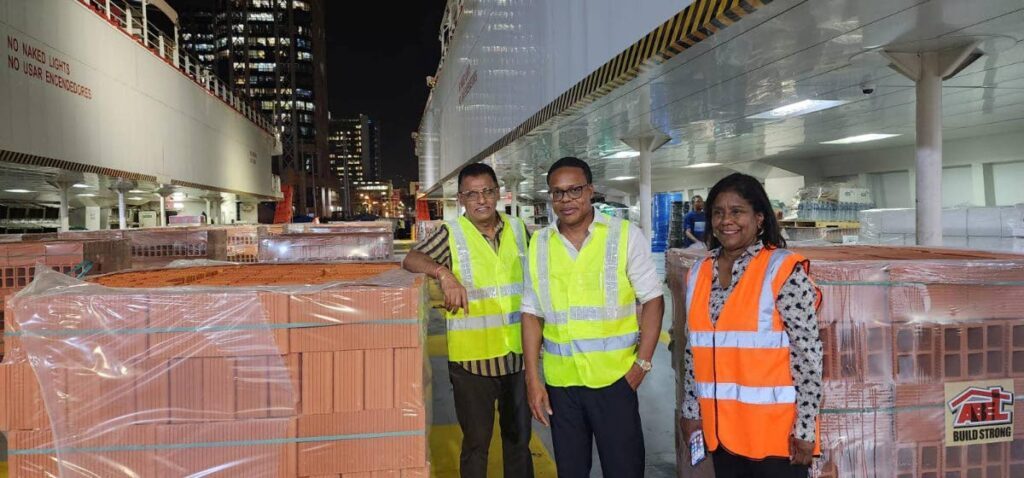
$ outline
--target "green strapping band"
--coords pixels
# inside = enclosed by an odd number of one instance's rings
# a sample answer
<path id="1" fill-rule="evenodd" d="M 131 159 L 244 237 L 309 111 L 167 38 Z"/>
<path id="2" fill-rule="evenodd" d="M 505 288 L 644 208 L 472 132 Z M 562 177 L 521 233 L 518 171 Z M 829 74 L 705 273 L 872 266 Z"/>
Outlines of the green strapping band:
<path id="1" fill-rule="evenodd" d="M 227 447 L 283 445 L 297 443 L 311 443 L 368 439 L 416 436 L 426 435 L 424 430 L 408 431 L 342 435 L 333 435 L 313 437 L 254 440 L 227 441 L 169 444 L 139 445 L 120 445 L 100 447 L 69 447 L 65 448 L 27 449 L 8 450 L 8 455 L 43 455 L 75 453 L 100 453 L 198 449 Z"/>
<path id="2" fill-rule="evenodd" d="M 154 327 L 127 329 L 75 329 L 53 330 L 32 330 L 6 331 L 3 336 L 58 337 L 68 337 L 102 335 L 129 335 L 163 333 L 208 333 L 234 331 L 267 330 L 275 330 L 322 327 L 344 325 L 412 325 L 420 323 L 420 319 L 389 319 L 385 320 L 362 321 L 337 323 L 313 322 L 281 324 L 252 324 L 218 325 L 187 327 Z"/>
<path id="3" fill-rule="evenodd" d="M 943 403 L 932 403 L 928 404 L 912 405 L 896 407 L 881 407 L 859 408 L 822 408 L 820 414 L 837 415 L 867 414 L 884 413 L 908 412 L 933 409 L 942 409 L 946 405 Z M 1014 401 L 1024 401 L 1024 396 L 1017 396 Z"/>
<path id="4" fill-rule="evenodd" d="M 887 281 L 816 281 L 815 283 L 820 286 L 867 286 L 880 287 L 915 287 L 933 285 L 950 285 L 957 286 L 961 285 L 970 286 L 1024 286 L 1024 281 L 1001 281 L 963 282 L 929 282 L 897 281 L 893 282 Z"/>

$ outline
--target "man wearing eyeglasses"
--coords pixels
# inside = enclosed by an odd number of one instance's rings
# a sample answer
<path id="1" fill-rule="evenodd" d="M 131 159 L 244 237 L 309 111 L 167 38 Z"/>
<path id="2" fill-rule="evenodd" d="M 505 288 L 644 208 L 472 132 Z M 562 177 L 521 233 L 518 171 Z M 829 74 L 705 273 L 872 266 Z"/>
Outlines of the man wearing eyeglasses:
<path id="1" fill-rule="evenodd" d="M 600 213 L 590 204 L 594 193 L 589 165 L 580 159 L 566 156 L 552 165 L 546 178 L 557 223 L 535 233 L 530 245 L 528 289 L 522 304 L 523 318 L 522 328 L 527 387 L 532 415 L 551 430 L 559 478 L 589 478 L 595 439 L 604 477 L 622 478 L 643 477 L 646 455 L 636 391 L 652 367 L 651 362 L 660 331 L 664 307 L 661 286 L 650 251 L 650 243 L 636 225 Z M 543 350 L 544 383 L 539 376 L 538 358 Z M 636 302 L 643 303 L 642 314 L 638 322 Z"/>
<path id="2" fill-rule="evenodd" d="M 466 213 L 455 221 L 451 221 L 413 249 L 403 262 L 404 268 L 412 272 L 426 274 L 439 280 L 445 297 L 450 382 L 453 386 L 456 414 L 463 433 L 460 467 L 462 477 L 486 477 L 488 452 L 493 431 L 495 402 L 498 408 L 505 477 L 534 477 L 532 459 L 528 446 L 531 432 L 531 421 L 524 383 L 520 308 L 523 291 L 528 237 L 523 221 L 495 211 L 500 191 L 495 173 L 489 165 L 478 163 L 463 168 L 459 175 L 459 201 Z"/>

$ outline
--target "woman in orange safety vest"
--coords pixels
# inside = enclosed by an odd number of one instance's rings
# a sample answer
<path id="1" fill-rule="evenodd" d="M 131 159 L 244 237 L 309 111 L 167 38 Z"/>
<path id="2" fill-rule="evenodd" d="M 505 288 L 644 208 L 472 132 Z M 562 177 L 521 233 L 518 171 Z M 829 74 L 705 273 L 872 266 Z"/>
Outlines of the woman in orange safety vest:
<path id="1" fill-rule="evenodd" d="M 812 458 L 819 453 L 817 421 L 822 389 L 822 346 L 818 331 L 816 312 L 821 300 L 821 293 L 809 277 L 809 261 L 788 249 L 764 188 L 754 177 L 735 173 L 714 185 L 706 201 L 710 206 L 711 233 L 705 237 L 710 255 L 692 265 L 687 278 L 687 342 L 684 357 L 684 401 L 682 413 L 684 436 L 690 438 L 700 429 L 707 450 L 711 453 L 717 477 L 807 477 Z"/>

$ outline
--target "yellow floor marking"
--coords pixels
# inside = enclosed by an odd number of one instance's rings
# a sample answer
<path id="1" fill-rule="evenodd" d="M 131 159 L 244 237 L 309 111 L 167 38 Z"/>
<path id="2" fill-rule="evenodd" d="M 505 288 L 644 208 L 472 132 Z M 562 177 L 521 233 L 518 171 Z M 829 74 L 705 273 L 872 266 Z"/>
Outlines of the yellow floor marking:
<path id="1" fill-rule="evenodd" d="M 8 466 L 7 462 L 0 462 L 0 478 L 7 478 L 8 476 Z"/>
<path id="2" fill-rule="evenodd" d="M 459 459 L 461 447 L 462 435 L 460 427 L 456 424 L 450 425 L 435 425 L 431 427 L 430 434 L 431 464 L 431 477 L 436 478 L 457 478 L 459 474 Z M 533 456 L 534 469 L 536 478 L 557 478 L 555 463 L 535 432 L 530 440 L 530 449 Z M 502 452 L 500 435 L 496 416 L 495 426 L 489 450 L 487 476 L 503 476 Z"/>
<path id="3" fill-rule="evenodd" d="M 671 338 L 667 331 L 661 331 L 659 339 L 660 340 L 658 341 L 667 346 L 670 342 Z"/>
<path id="4" fill-rule="evenodd" d="M 444 335 L 431 335 L 427 337 L 428 356 L 433 357 L 443 357 L 448 356 L 446 336 Z"/>

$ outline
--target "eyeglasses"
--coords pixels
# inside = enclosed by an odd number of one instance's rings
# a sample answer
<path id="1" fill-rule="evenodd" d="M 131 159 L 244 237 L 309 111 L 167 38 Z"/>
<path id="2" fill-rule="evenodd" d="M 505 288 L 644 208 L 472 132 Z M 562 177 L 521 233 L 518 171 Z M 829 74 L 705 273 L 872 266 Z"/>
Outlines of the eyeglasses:
<path id="1" fill-rule="evenodd" d="M 478 201 L 482 197 L 489 200 L 498 197 L 498 189 L 492 188 L 488 188 L 478 191 L 473 191 L 459 192 L 458 194 L 462 197 L 471 201 Z"/>
<path id="2" fill-rule="evenodd" d="M 567 194 L 570 199 L 578 199 L 581 197 L 584 190 L 590 184 L 585 184 L 562 190 L 555 189 L 550 191 L 550 194 L 553 200 L 557 202 L 563 200 Z"/>

